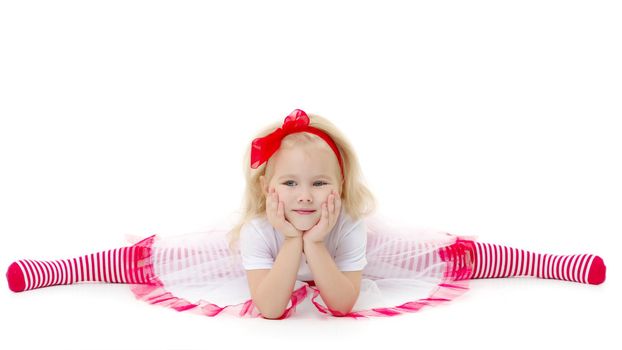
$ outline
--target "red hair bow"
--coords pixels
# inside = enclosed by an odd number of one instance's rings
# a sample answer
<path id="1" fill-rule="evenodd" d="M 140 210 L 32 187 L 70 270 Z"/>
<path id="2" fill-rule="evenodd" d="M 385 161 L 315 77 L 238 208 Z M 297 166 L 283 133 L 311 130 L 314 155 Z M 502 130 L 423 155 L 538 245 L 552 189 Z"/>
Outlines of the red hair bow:
<path id="1" fill-rule="evenodd" d="M 307 132 L 312 133 L 320 137 L 327 142 L 337 157 L 343 178 L 343 165 L 341 156 L 334 142 L 326 133 L 319 129 L 309 126 L 310 121 L 306 113 L 300 109 L 296 109 L 285 118 L 282 128 L 278 128 L 271 133 L 264 137 L 254 139 L 252 143 L 251 156 L 251 168 L 255 169 L 265 162 L 279 149 L 283 138 L 290 134 L 301 132 Z"/>

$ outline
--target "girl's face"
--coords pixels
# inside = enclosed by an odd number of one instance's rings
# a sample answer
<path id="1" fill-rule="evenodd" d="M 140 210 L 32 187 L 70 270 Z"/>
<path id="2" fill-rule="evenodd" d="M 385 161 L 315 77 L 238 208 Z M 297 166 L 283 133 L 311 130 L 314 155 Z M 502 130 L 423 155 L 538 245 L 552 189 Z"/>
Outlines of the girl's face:
<path id="1" fill-rule="evenodd" d="M 296 147 L 289 149 L 279 149 L 268 162 L 274 162 L 274 173 L 268 185 L 264 176 L 260 178 L 261 185 L 265 195 L 271 187 L 276 190 L 279 200 L 284 203 L 284 216 L 297 230 L 306 231 L 312 228 L 321 219 L 321 206 L 327 199 L 332 189 L 340 195 L 340 171 L 337 159 L 333 152 L 316 146 L 307 146 L 305 147 Z M 298 210 L 309 210 L 311 213 L 303 213 Z"/>

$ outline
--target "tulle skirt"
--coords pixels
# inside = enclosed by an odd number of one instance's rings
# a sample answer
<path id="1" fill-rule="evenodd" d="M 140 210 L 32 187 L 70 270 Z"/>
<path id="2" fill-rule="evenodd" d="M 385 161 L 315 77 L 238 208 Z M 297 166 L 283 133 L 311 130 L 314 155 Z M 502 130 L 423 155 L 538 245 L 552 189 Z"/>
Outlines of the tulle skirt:
<path id="1" fill-rule="evenodd" d="M 468 289 L 468 277 L 472 270 L 473 237 L 458 236 L 431 229 L 389 225 L 385 220 L 372 217 L 365 219 L 368 231 L 366 256 L 368 262 L 363 271 L 359 297 L 350 313 L 342 314 L 326 306 L 316 286 L 310 281 L 296 281 L 288 306 L 281 318 L 286 318 L 295 313 L 297 304 L 309 299 L 318 311 L 327 315 L 351 317 L 394 316 L 452 300 Z M 131 285 L 131 290 L 138 299 L 177 310 L 209 316 L 228 314 L 243 317 L 260 317 L 260 313 L 252 301 L 238 248 L 229 248 L 227 227 L 215 227 L 205 231 L 165 236 L 153 235 L 132 244 L 140 249 L 137 258 L 137 265 L 148 280 L 148 284 Z"/>

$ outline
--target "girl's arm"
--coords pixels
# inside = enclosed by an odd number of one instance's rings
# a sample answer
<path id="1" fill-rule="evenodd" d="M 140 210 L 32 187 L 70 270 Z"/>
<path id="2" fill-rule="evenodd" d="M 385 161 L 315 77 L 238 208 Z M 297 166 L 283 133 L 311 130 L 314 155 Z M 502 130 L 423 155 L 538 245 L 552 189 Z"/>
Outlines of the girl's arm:
<path id="1" fill-rule="evenodd" d="M 339 270 L 323 242 L 308 242 L 304 241 L 304 252 L 306 256 L 308 264 L 313 274 L 315 283 L 320 292 L 322 299 L 331 310 L 337 311 L 345 315 L 351 311 L 358 297 L 360 289 L 361 271 L 344 273 Z"/>
<path id="2" fill-rule="evenodd" d="M 299 268 L 303 246 L 302 237 L 297 237 L 291 238 L 287 237 L 284 242 L 277 256 L 271 269 L 251 270 L 247 270 L 247 278 L 252 299 L 255 304 L 261 313 L 263 317 L 270 319 L 277 319 L 283 314 L 288 304 L 295 285 L 297 273 Z"/>

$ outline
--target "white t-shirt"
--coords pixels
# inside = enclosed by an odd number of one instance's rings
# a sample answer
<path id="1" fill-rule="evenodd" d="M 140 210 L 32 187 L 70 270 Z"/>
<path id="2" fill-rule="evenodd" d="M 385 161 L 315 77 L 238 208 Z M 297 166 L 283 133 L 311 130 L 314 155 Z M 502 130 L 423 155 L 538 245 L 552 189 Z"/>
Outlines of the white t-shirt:
<path id="1" fill-rule="evenodd" d="M 367 228 L 363 219 L 355 221 L 342 209 L 335 225 L 324 241 L 328 251 L 340 271 L 361 271 L 367 263 L 366 256 Z M 271 225 L 266 217 L 254 219 L 242 227 L 240 234 L 240 251 L 243 265 L 246 270 L 261 269 L 271 269 L 285 238 Z M 305 255 L 302 253 L 297 279 L 301 281 L 309 281 L 314 279 L 311 270 L 307 264 Z"/>

